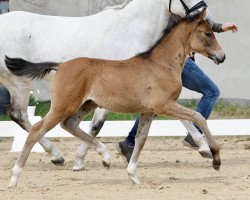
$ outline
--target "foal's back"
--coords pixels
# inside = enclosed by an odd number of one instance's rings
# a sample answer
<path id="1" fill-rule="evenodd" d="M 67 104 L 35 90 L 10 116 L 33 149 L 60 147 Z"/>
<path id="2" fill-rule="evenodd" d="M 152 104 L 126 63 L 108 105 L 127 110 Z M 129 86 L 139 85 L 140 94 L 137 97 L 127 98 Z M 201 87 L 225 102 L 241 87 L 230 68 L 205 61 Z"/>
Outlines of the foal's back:
<path id="1" fill-rule="evenodd" d="M 122 61 L 111 61 L 98 59 L 84 58 L 79 58 L 63 63 L 58 66 L 57 71 L 52 83 L 52 90 L 59 91 L 64 91 L 63 95 L 71 98 L 72 99 L 79 99 L 79 101 L 84 102 L 88 100 L 92 100 L 97 103 L 98 106 L 108 108 L 117 112 L 122 112 L 129 113 L 138 112 L 138 109 L 146 110 L 149 106 L 146 100 L 153 90 L 154 86 L 159 80 L 156 80 L 152 74 L 157 73 L 159 69 L 148 60 L 137 56 L 137 57 Z M 61 95 L 53 97 L 59 99 Z"/>

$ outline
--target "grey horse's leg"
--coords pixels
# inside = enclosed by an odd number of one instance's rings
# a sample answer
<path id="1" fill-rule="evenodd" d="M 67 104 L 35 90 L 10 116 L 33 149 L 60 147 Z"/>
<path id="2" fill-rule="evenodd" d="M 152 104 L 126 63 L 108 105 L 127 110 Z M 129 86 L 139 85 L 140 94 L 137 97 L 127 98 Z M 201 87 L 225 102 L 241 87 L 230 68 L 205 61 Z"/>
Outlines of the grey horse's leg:
<path id="1" fill-rule="evenodd" d="M 31 124 L 28 118 L 27 111 L 28 104 L 30 92 L 30 87 L 24 84 L 18 83 L 22 86 L 20 87 L 16 87 L 14 83 L 12 84 L 7 84 L 6 86 L 10 93 L 11 99 L 11 103 L 8 109 L 8 112 L 12 120 L 14 121 L 25 130 L 28 132 L 30 131 L 32 125 Z M 54 144 L 51 143 L 48 138 L 42 137 L 39 141 L 39 142 L 45 151 L 51 155 L 51 162 L 52 162 L 56 165 L 63 165 L 64 163 L 64 159 L 62 155 L 57 149 Z"/>
<path id="2" fill-rule="evenodd" d="M 134 184 L 140 184 L 140 182 L 137 175 L 137 165 L 140 153 L 143 147 L 148 136 L 148 134 L 152 121 L 154 117 L 154 113 L 147 113 L 145 114 L 141 114 L 140 120 L 135 140 L 135 145 L 130 161 L 128 165 L 127 171 L 130 178 Z"/>
<path id="3" fill-rule="evenodd" d="M 91 137 L 96 137 L 100 131 L 103 126 L 104 123 L 107 115 L 110 112 L 104 109 L 97 108 L 95 111 L 92 121 L 91 120 L 89 135 L 93 136 Z M 86 155 L 89 148 L 90 147 L 86 144 L 83 144 L 79 146 L 79 147 L 76 154 L 76 163 L 73 167 L 73 168 L 74 171 L 78 171 L 84 169 L 84 160 Z M 77 118 L 76 120 L 78 120 Z"/>
<path id="4" fill-rule="evenodd" d="M 107 147 L 103 144 L 97 140 L 93 137 L 87 134 L 82 130 L 81 130 L 79 126 L 81 119 L 87 115 L 91 112 L 97 107 L 95 103 L 91 101 L 87 101 L 89 102 L 84 103 L 78 111 L 74 115 L 69 118 L 65 120 L 60 124 L 62 128 L 68 131 L 75 136 L 79 137 L 81 139 L 85 142 L 86 142 L 86 151 L 87 151 L 89 147 L 93 146 L 97 152 L 103 156 L 103 162 L 104 166 L 109 168 L 110 164 L 111 156 L 107 149 Z M 82 162 L 82 166 L 84 167 L 83 164 Z"/>

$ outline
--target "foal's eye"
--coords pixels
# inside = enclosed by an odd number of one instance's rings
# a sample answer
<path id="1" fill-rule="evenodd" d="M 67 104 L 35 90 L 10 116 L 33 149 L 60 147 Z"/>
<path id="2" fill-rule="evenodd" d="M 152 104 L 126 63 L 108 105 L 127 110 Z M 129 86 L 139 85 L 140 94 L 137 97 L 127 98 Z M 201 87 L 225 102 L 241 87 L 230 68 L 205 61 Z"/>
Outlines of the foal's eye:
<path id="1" fill-rule="evenodd" d="M 205 32 L 205 34 L 207 37 L 211 37 L 212 33 L 210 32 Z"/>

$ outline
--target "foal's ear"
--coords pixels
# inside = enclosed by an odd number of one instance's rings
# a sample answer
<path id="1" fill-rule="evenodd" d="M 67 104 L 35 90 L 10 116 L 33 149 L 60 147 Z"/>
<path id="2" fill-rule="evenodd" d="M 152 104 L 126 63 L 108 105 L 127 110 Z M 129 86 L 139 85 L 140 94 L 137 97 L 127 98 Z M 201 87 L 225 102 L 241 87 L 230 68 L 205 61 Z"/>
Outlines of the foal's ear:
<path id="1" fill-rule="evenodd" d="M 199 21 L 201 21 L 205 19 L 206 15 L 206 8 L 203 8 L 200 12 L 198 18 Z"/>

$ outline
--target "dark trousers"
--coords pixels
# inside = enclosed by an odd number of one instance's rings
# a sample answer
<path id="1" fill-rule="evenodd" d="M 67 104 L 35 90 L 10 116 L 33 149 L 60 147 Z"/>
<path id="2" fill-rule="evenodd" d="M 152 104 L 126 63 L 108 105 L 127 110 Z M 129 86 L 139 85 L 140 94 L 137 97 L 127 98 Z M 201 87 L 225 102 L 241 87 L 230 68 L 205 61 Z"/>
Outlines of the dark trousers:
<path id="1" fill-rule="evenodd" d="M 7 89 L 3 86 L 1 87 L 0 88 L 0 115 L 5 115 L 6 113 L 6 106 L 10 104 L 10 95 Z"/>

